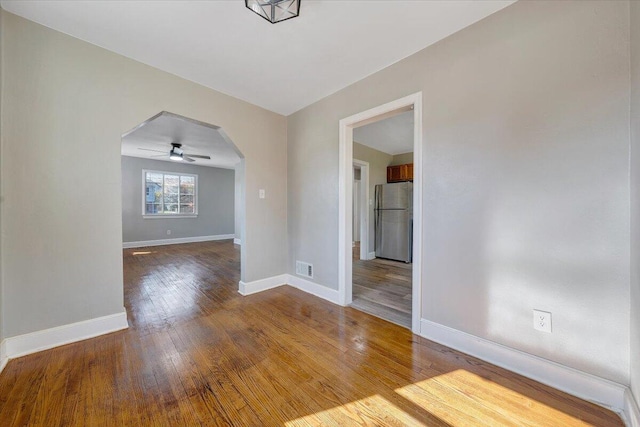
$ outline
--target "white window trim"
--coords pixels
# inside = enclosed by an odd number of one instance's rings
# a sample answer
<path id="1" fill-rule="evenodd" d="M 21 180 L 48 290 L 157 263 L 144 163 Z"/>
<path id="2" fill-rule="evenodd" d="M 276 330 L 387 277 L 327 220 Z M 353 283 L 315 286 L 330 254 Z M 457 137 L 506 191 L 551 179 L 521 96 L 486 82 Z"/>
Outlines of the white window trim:
<path id="1" fill-rule="evenodd" d="M 146 169 L 142 169 L 142 189 L 141 193 L 142 197 L 141 204 L 141 210 L 143 219 L 157 219 L 190 218 L 197 218 L 198 216 L 199 203 L 198 196 L 199 191 L 198 176 L 197 174 L 192 174 L 179 172 L 163 171 Z M 195 195 L 194 193 L 195 208 L 193 214 L 168 214 L 164 213 L 154 214 L 146 214 L 146 173 L 156 173 L 165 175 L 166 174 L 184 176 L 194 177 L 195 181 Z"/>

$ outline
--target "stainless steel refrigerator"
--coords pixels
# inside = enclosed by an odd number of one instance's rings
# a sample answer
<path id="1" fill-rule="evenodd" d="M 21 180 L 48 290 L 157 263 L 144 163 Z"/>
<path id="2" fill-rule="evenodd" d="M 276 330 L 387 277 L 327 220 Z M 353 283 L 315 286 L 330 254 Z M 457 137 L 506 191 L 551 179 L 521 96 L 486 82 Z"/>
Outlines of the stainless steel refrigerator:
<path id="1" fill-rule="evenodd" d="M 376 257 L 391 259 L 410 263 L 412 259 L 413 183 L 409 182 L 375 185 L 375 205 L 374 209 L 375 225 L 375 251 Z"/>

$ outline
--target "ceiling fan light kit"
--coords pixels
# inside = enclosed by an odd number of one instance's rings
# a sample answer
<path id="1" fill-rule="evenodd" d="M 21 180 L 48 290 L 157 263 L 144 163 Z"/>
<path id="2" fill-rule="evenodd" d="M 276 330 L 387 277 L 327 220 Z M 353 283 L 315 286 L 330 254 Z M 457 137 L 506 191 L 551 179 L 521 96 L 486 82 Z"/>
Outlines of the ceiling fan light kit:
<path id="1" fill-rule="evenodd" d="M 299 16 L 300 6 L 301 0 L 245 0 L 245 6 L 252 11 L 273 24 Z"/>
<path id="2" fill-rule="evenodd" d="M 210 160 L 212 158 L 208 155 L 196 154 L 185 153 L 182 148 L 182 144 L 173 142 L 171 145 L 172 147 L 169 152 L 169 159 L 175 161 L 180 161 L 195 162 L 194 158 Z M 139 150 L 148 151 L 159 152 L 163 152 L 162 150 L 158 150 L 138 147 Z M 158 156 L 151 156 L 154 157 L 165 157 L 166 154 Z"/>
<path id="3" fill-rule="evenodd" d="M 169 158 L 172 160 L 177 161 L 182 161 L 183 159 L 183 158 L 182 154 L 178 154 L 175 150 L 175 148 L 172 148 L 170 152 Z"/>

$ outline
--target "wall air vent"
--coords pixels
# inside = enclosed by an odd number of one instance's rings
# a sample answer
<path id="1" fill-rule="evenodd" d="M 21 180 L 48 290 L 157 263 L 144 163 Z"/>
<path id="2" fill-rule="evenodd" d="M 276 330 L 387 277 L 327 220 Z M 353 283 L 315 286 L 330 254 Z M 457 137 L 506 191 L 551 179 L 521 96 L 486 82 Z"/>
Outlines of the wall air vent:
<path id="1" fill-rule="evenodd" d="M 313 266 L 312 264 L 300 261 L 296 261 L 296 274 L 302 276 L 309 278 L 313 278 Z"/>

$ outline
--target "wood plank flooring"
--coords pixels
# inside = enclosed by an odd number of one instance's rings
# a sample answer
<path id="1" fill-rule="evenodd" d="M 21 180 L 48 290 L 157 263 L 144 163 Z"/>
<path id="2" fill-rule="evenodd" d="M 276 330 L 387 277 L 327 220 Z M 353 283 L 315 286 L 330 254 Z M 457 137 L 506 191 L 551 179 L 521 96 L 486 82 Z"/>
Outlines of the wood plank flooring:
<path id="1" fill-rule="evenodd" d="M 229 241 L 124 250 L 125 300 L 130 322 L 130 329 L 11 360 L 0 376 L 0 426 L 452 426 L 622 426 L 621 420 L 612 412 L 411 334 L 409 330 L 353 309 L 340 307 L 287 286 L 244 297 L 237 293 L 239 250 Z"/>
<path id="2" fill-rule="evenodd" d="M 361 260 L 359 241 L 353 248 L 353 256 L 352 281 L 353 285 L 351 306 L 357 309 L 397 324 L 409 328 L 411 327 L 412 294 L 412 264 L 378 258 L 371 260 Z"/>

